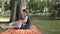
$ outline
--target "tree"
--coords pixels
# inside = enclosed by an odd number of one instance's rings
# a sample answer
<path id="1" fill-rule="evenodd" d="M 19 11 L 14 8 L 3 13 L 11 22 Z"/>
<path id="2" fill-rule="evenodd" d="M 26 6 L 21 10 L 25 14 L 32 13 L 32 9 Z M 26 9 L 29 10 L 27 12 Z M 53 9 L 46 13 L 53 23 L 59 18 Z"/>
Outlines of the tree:
<path id="1" fill-rule="evenodd" d="M 40 12 L 43 12 L 44 7 L 45 3 L 43 2 L 40 1 L 42 0 L 30 0 L 28 3 L 29 9 L 33 9 L 31 10 L 35 12 L 33 13 L 36 13 L 36 10 L 40 10 Z"/>
<path id="2" fill-rule="evenodd" d="M 10 22 L 14 22 L 16 17 L 14 16 L 16 16 L 16 12 L 17 2 L 16 0 L 11 0 L 10 3 L 10 7 L 11 13 Z"/>

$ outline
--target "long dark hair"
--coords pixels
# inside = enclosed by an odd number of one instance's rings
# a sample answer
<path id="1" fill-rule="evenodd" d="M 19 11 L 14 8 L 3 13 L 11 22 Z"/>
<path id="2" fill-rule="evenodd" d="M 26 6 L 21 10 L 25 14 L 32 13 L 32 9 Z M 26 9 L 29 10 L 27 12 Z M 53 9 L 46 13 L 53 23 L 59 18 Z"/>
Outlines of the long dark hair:
<path id="1" fill-rule="evenodd" d="M 23 9 L 23 13 L 24 12 L 28 13 L 26 14 L 29 15 L 29 11 L 27 9 Z"/>

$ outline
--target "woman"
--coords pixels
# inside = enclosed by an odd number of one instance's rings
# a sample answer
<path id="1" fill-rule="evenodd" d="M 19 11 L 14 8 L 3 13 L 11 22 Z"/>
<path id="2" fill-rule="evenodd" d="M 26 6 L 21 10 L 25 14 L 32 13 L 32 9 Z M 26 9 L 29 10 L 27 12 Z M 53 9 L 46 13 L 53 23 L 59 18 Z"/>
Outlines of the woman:
<path id="1" fill-rule="evenodd" d="M 5 26 L 1 25 L 2 28 L 17 28 L 28 29 L 29 28 L 31 24 L 31 20 L 29 15 L 29 11 L 28 13 L 27 9 L 23 9 L 23 12 L 24 18 L 25 19 L 14 22 L 7 24 L 9 25 L 3 25 Z"/>

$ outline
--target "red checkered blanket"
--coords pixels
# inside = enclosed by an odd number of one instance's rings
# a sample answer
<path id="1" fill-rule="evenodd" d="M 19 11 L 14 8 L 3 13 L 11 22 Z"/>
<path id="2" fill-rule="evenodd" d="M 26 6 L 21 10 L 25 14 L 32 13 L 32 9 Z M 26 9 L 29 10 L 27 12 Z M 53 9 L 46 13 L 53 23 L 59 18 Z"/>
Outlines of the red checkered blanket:
<path id="1" fill-rule="evenodd" d="M 35 25 L 31 25 L 30 29 L 9 29 L 5 31 L 0 33 L 1 34 L 41 34 L 41 31 L 38 30 Z"/>

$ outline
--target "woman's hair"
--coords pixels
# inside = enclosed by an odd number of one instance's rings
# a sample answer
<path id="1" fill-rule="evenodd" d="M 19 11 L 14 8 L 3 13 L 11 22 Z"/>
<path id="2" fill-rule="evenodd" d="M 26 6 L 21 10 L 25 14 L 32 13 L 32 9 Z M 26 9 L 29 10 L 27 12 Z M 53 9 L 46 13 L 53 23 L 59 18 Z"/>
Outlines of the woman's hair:
<path id="1" fill-rule="evenodd" d="M 23 9 L 23 12 L 27 13 L 28 16 L 29 14 L 29 13 L 27 9 Z"/>

